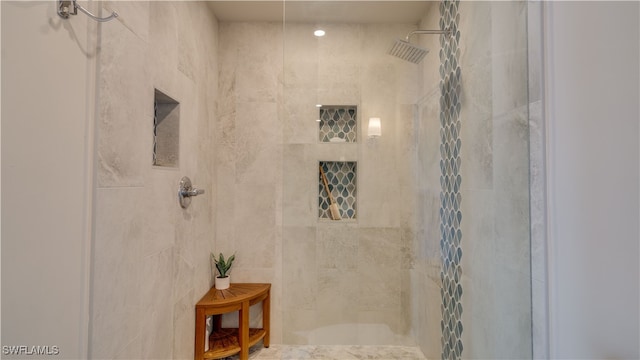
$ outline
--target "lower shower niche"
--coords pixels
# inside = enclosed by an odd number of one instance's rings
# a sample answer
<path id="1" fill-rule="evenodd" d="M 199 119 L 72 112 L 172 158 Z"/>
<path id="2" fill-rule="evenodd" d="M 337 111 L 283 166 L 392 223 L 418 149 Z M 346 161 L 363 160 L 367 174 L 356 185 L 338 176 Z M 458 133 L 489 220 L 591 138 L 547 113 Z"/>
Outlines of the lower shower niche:
<path id="1" fill-rule="evenodd" d="M 318 188 L 318 217 L 322 220 L 355 220 L 357 212 L 357 162 L 353 161 L 320 161 L 319 165 Z M 335 209 L 336 205 L 340 217 L 334 218 L 331 212 L 332 198 Z M 326 187 L 322 177 L 322 171 L 326 178 Z M 328 187 L 331 196 L 330 197 L 325 188 Z"/>

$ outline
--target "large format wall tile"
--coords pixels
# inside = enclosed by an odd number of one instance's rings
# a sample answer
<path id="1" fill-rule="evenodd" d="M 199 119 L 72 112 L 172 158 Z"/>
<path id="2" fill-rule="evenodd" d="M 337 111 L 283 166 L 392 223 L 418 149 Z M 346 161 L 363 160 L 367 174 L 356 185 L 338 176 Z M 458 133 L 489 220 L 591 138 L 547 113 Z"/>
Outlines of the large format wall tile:
<path id="1" fill-rule="evenodd" d="M 147 44 L 120 23 L 116 22 L 104 28 L 100 61 L 101 70 L 99 107 L 100 111 L 97 142 L 98 152 L 97 182 L 99 187 L 116 186 L 142 186 L 144 170 L 150 168 L 152 162 L 150 134 L 153 122 L 153 89 L 148 87 L 149 75 L 146 69 L 146 56 Z"/>
<path id="2" fill-rule="evenodd" d="M 102 27 L 102 44 L 99 75 L 100 109 L 97 125 L 97 184 L 92 305 L 91 358 L 193 358 L 193 306 L 211 285 L 211 269 L 208 255 L 214 241 L 212 214 L 215 210 L 213 184 L 213 126 L 215 111 L 208 96 L 216 93 L 207 81 L 217 78 L 216 62 L 208 59 L 216 56 L 217 22 L 202 2 L 123 2 L 117 1 L 105 5 L 119 12 L 120 18 Z M 153 104 L 154 88 L 161 89 L 181 103 L 180 158 L 178 168 L 152 167 Z M 205 194 L 195 197 L 189 210 L 180 208 L 177 199 L 177 186 L 183 174 L 190 176 L 195 186 L 205 189 Z M 193 41 L 182 45 L 190 54 L 179 54 L 179 41 L 187 38 Z"/>

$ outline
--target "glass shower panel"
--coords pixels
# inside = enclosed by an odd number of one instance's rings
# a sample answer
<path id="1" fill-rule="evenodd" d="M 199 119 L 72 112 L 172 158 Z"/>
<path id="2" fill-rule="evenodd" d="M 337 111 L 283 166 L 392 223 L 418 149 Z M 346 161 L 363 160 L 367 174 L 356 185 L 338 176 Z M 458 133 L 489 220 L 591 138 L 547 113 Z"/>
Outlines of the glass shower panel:
<path id="1" fill-rule="evenodd" d="M 419 345 L 427 358 L 531 358 L 531 315 L 529 222 L 526 3 L 407 1 L 285 1 L 283 96 L 280 110 L 283 142 L 282 271 L 283 342 L 287 344 L 344 344 Z M 417 29 L 435 30 L 452 28 L 453 34 L 412 35 L 409 42 L 429 51 L 418 64 L 387 54 L 393 43 Z M 369 118 L 380 118 L 381 136 L 368 137 Z M 338 216 L 332 216 L 331 205 L 337 206 Z M 324 36 L 313 35 L 316 30 L 324 30 Z"/>

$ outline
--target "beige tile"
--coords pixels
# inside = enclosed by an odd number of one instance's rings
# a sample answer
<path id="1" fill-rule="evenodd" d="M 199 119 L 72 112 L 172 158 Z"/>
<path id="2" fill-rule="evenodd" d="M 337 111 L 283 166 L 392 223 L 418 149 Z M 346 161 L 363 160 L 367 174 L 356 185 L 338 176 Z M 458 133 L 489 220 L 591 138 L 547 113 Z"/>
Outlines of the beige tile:
<path id="1" fill-rule="evenodd" d="M 353 270 L 357 268 L 358 264 L 358 230 L 353 225 L 335 224 L 323 224 L 317 227 L 317 235 L 316 233 L 317 245 L 318 267 L 324 269 Z"/>

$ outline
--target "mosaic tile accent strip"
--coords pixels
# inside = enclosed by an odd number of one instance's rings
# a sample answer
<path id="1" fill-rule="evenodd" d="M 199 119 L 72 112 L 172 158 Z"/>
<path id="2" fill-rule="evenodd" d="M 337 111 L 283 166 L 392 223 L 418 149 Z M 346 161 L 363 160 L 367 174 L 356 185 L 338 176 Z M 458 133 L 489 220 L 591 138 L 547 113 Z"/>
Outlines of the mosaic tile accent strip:
<path id="1" fill-rule="evenodd" d="M 357 136 L 357 106 L 322 106 L 319 110 L 319 142 L 356 142 Z"/>
<path id="2" fill-rule="evenodd" d="M 461 185 L 462 179 L 460 173 L 461 158 L 460 119 L 460 78 L 461 70 L 459 64 L 460 52 L 458 45 L 460 34 L 458 27 L 459 17 L 458 10 L 459 0 L 444 0 L 439 3 L 440 28 L 452 30 L 452 35 L 440 35 L 440 84 L 440 132 L 441 140 L 440 151 L 441 185 L 440 226 L 441 238 L 440 243 L 442 263 L 441 272 L 441 309 L 442 313 L 441 330 L 442 359 L 461 359 L 463 350 L 462 337 L 463 328 L 462 323 L 462 275 L 461 262 L 463 251 L 461 245 L 462 236 L 461 227 L 462 216 L 461 207 Z"/>
<path id="3" fill-rule="evenodd" d="M 158 133 L 157 135 L 158 119 L 158 104 L 157 100 L 154 99 L 154 113 L 153 134 L 153 160 L 152 164 L 155 165 L 157 164 L 157 139 Z"/>
<path id="4" fill-rule="evenodd" d="M 327 161 L 320 163 L 327 178 L 329 189 L 337 204 L 342 219 L 356 219 L 357 197 L 357 162 L 339 162 Z M 326 192 L 321 178 L 319 173 L 318 178 L 318 210 L 320 219 L 331 219 L 329 208 L 330 201 Z"/>

